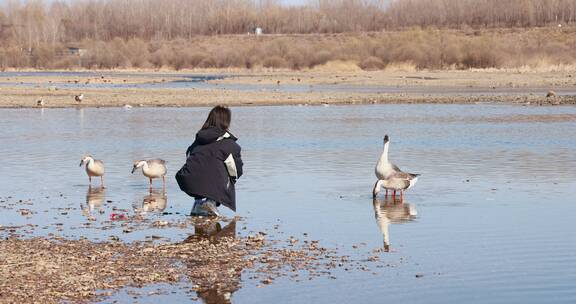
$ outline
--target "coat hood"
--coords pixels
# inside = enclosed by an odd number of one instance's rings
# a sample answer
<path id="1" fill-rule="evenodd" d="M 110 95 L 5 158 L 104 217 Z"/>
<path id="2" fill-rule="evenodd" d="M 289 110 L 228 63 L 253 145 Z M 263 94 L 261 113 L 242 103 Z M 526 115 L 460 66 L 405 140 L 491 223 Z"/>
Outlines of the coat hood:
<path id="1" fill-rule="evenodd" d="M 196 141 L 198 145 L 204 145 L 212 143 L 225 138 L 231 138 L 236 142 L 237 138 L 227 131 L 221 129 L 216 127 L 210 127 L 212 128 L 203 129 L 199 131 L 196 135 Z"/>

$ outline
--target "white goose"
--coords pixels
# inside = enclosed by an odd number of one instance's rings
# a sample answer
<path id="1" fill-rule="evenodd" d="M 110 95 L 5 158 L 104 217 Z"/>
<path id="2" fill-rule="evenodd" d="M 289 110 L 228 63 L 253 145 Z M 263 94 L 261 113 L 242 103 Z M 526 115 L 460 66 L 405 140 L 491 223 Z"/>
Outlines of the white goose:
<path id="1" fill-rule="evenodd" d="M 376 165 L 375 174 L 378 179 L 373 190 L 373 197 L 376 197 L 379 193 L 382 186 L 386 189 L 386 197 L 388 194 L 388 190 L 393 190 L 393 197 L 396 197 L 396 191 L 400 191 L 402 199 L 403 197 L 403 191 L 412 188 L 417 181 L 419 174 L 415 174 L 403 172 L 399 167 L 389 162 L 388 158 L 389 144 L 390 146 L 389 136 L 385 134 L 384 141 L 384 149 Z"/>
<path id="2" fill-rule="evenodd" d="M 406 175 L 406 177 L 400 176 L 402 177 L 396 177 L 396 175 L 384 180 L 380 180 L 376 183 L 380 182 L 380 186 L 376 185 L 379 188 L 384 187 L 386 191 L 386 198 L 388 189 L 389 190 L 393 191 L 393 198 L 397 197 L 395 192 L 400 191 L 400 200 L 403 201 L 403 192 L 411 188 L 416 182 L 418 178 L 416 174 L 412 174 L 401 172 Z M 373 195 L 376 197 L 378 193 L 377 192 Z M 414 176 L 413 178 L 410 176 Z"/>
<path id="3" fill-rule="evenodd" d="M 139 160 L 135 162 L 133 166 L 132 173 L 134 173 L 138 168 L 142 168 L 143 175 L 149 178 L 150 186 L 150 190 L 152 187 L 152 179 L 162 177 L 163 181 L 163 189 L 166 190 L 166 181 L 165 176 L 167 172 L 167 167 L 166 169 L 165 161 L 161 159 L 152 159 L 150 160 Z"/>
<path id="4" fill-rule="evenodd" d="M 85 164 L 86 164 L 86 172 L 89 178 L 90 185 L 91 187 L 91 183 L 92 177 L 100 177 L 101 181 L 101 187 L 104 187 L 103 176 L 105 171 L 104 168 L 104 164 L 103 162 L 99 160 L 95 160 L 91 155 L 87 155 L 82 158 L 80 165 L 81 166 Z"/>

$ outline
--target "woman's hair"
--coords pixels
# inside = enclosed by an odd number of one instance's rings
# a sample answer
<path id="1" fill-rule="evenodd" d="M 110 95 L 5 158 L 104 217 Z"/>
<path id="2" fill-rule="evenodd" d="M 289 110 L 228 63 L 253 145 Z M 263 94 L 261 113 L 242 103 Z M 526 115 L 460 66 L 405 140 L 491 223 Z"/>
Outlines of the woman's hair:
<path id="1" fill-rule="evenodd" d="M 218 105 L 213 108 L 210 112 L 206 120 L 201 129 L 205 129 L 213 127 L 217 127 L 223 130 L 227 131 L 230 125 L 231 119 L 231 113 L 230 109 L 224 106 Z"/>

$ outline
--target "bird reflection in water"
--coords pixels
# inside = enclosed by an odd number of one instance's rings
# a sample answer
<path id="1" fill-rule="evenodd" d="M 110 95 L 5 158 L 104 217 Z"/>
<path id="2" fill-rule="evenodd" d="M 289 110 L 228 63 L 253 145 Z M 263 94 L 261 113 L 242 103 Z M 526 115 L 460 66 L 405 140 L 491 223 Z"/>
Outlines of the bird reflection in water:
<path id="1" fill-rule="evenodd" d="M 191 274 L 202 276 L 210 276 L 211 284 L 206 286 L 199 286 L 195 293 L 207 304 L 224 304 L 231 303 L 231 297 L 240 287 L 242 268 L 234 263 L 228 263 L 224 260 L 217 263 L 212 272 L 196 271 L 198 267 L 193 260 L 188 265 Z M 182 242 L 186 243 L 192 243 L 207 240 L 211 243 L 227 242 L 236 237 L 236 219 L 235 218 L 223 227 L 221 223 L 217 221 L 211 220 L 195 224 L 194 233 Z M 193 282 L 199 278 L 191 277 L 189 279 Z"/>
<path id="2" fill-rule="evenodd" d="M 389 224 L 399 224 L 409 222 L 415 219 L 417 215 L 417 212 L 413 204 L 396 201 L 392 198 L 386 199 L 380 199 L 374 198 L 373 203 L 374 211 L 377 224 L 383 236 L 384 246 L 384 251 L 389 252 L 390 250 L 390 243 Z"/>
<path id="3" fill-rule="evenodd" d="M 167 194 L 163 191 L 159 191 L 151 190 L 148 194 L 144 196 L 141 203 L 134 203 L 133 206 L 134 210 L 139 213 L 162 213 L 166 209 L 167 205 Z"/>
<path id="4" fill-rule="evenodd" d="M 82 214 L 86 216 L 90 216 L 94 211 L 101 208 L 104 204 L 105 200 L 105 192 L 103 187 L 93 187 L 89 186 L 86 196 L 86 203 L 81 205 Z"/>

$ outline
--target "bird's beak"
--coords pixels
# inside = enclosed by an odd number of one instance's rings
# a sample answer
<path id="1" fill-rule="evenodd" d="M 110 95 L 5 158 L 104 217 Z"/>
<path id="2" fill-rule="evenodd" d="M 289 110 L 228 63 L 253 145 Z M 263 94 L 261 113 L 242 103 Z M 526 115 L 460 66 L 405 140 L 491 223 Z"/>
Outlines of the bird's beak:
<path id="1" fill-rule="evenodd" d="M 131 172 L 133 174 L 137 168 L 136 166 L 133 166 L 133 168 Z"/>
<path id="2" fill-rule="evenodd" d="M 84 161 L 82 160 L 79 165 L 81 167 L 83 165 Z"/>

